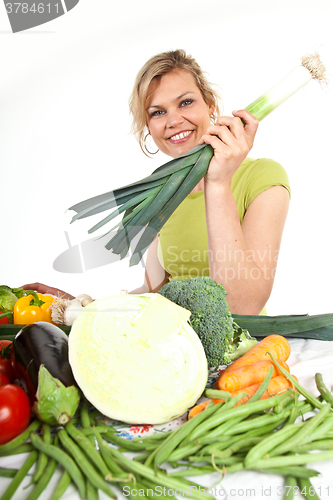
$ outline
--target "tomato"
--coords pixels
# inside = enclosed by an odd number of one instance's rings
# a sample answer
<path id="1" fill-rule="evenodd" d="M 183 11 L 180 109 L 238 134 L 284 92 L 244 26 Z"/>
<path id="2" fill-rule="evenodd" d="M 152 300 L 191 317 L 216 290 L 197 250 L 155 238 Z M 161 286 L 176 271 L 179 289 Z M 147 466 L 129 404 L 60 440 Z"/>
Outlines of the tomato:
<path id="1" fill-rule="evenodd" d="M 0 340 L 0 373 L 9 379 L 10 382 L 14 382 L 17 378 L 14 371 L 13 366 L 13 362 L 11 358 L 12 346 L 12 342 L 7 340 Z"/>
<path id="2" fill-rule="evenodd" d="M 4 444 L 10 441 L 23 432 L 29 426 L 31 415 L 31 410 L 29 398 L 22 388 L 13 384 L 0 386 L 0 427 L 1 431 L 0 436 L 0 444 Z"/>
<path id="3" fill-rule="evenodd" d="M 0 387 L 4 385 L 6 385 L 10 383 L 8 378 L 4 375 L 1 372 L 0 374 Z"/>
<path id="4" fill-rule="evenodd" d="M 4 316 L 5 317 L 0 318 L 0 325 L 2 325 L 9 324 L 8 317 Z M 0 315 L 3 314 L 3 311 L 0 310 Z"/>

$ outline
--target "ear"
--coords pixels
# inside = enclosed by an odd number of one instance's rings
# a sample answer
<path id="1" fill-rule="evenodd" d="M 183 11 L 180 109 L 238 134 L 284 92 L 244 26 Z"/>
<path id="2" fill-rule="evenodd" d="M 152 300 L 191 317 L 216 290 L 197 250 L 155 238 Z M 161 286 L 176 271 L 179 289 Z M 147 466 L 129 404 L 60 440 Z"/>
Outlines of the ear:
<path id="1" fill-rule="evenodd" d="M 212 106 L 208 106 L 210 107 L 208 108 L 210 117 L 212 117 L 214 114 L 216 110 L 215 106 L 214 105 L 210 105 Z"/>

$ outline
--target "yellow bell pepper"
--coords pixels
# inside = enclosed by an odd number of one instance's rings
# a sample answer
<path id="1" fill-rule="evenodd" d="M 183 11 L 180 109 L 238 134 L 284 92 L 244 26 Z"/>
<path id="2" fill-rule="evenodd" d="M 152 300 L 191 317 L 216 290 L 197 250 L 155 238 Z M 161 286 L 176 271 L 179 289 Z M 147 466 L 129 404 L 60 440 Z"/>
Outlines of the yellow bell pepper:
<path id="1" fill-rule="evenodd" d="M 43 321 L 52 323 L 51 314 L 51 310 L 50 305 L 56 299 L 53 297 L 48 295 L 44 295 L 31 291 L 27 291 L 28 295 L 23 296 L 17 300 L 14 306 L 14 324 L 30 324 L 34 322 Z"/>

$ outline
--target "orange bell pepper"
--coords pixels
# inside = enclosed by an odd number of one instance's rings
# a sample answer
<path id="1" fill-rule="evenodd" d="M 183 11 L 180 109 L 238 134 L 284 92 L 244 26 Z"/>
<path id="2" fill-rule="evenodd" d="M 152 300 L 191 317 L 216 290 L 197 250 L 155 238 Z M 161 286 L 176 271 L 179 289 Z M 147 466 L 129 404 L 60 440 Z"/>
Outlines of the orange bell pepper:
<path id="1" fill-rule="evenodd" d="M 52 323 L 51 314 L 51 310 L 50 305 L 56 299 L 53 297 L 48 295 L 44 295 L 31 291 L 27 291 L 28 295 L 23 296 L 17 300 L 14 306 L 14 324 L 30 324 L 34 322 L 43 321 Z"/>

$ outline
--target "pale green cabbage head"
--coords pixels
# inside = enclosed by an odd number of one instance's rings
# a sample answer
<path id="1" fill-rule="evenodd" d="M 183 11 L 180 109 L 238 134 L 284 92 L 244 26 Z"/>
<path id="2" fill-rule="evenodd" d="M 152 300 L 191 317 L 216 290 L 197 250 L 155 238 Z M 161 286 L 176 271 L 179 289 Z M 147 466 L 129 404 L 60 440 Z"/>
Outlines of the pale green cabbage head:
<path id="1" fill-rule="evenodd" d="M 205 389 L 208 375 L 207 360 L 201 343 L 197 335 L 187 322 L 191 313 L 158 294 L 121 294 L 97 300 L 85 307 L 73 324 L 69 337 L 69 359 L 76 381 L 86 398 L 102 413 L 110 418 L 132 424 L 155 424 L 164 423 L 183 414 L 194 405 Z"/>

